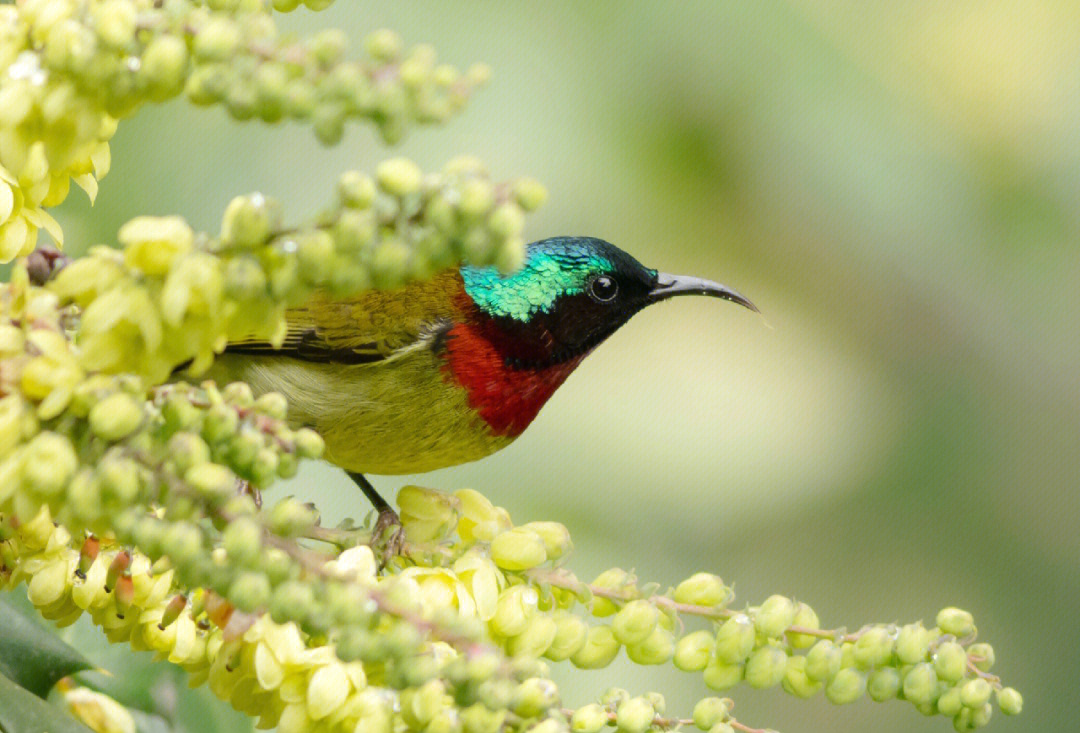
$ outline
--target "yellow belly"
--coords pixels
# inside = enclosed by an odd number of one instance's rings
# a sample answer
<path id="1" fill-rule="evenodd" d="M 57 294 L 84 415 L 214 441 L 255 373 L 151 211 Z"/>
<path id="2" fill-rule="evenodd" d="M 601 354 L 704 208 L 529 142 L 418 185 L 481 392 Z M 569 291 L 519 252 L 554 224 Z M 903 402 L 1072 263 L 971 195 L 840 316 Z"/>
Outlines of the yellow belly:
<path id="1" fill-rule="evenodd" d="M 465 390 L 446 380 L 437 357 L 425 348 L 391 360 L 361 365 L 320 364 L 276 356 L 221 355 L 206 376 L 222 384 L 239 380 L 249 383 L 257 395 L 271 391 L 281 392 L 289 400 L 290 422 L 315 428 L 325 439 L 327 460 L 350 471 L 377 474 L 419 473 L 480 459 L 508 445 L 514 437 L 495 435 L 467 403 Z"/>

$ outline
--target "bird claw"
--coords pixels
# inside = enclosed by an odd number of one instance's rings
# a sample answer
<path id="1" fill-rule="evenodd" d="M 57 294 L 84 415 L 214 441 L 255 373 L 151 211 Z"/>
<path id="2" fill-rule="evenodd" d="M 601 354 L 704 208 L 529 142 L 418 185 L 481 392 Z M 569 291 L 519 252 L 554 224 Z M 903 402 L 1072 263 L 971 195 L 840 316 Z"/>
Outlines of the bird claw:
<path id="1" fill-rule="evenodd" d="M 404 546 L 405 534 L 398 514 L 392 508 L 386 507 L 380 510 L 372 534 L 374 549 L 378 548 L 378 553 L 380 560 L 380 567 L 386 567 L 390 561 L 401 554 Z"/>

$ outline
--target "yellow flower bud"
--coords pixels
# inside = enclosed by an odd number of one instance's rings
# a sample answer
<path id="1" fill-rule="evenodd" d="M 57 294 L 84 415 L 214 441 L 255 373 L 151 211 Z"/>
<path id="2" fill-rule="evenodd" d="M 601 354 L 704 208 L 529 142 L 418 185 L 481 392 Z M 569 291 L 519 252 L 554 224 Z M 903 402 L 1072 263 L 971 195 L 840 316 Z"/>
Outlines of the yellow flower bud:
<path id="1" fill-rule="evenodd" d="M 376 179 L 381 189 L 394 196 L 403 197 L 419 191 L 422 179 L 422 170 L 410 160 L 399 157 L 384 161 L 376 167 Z"/>
<path id="2" fill-rule="evenodd" d="M 401 55 L 403 43 L 400 35 L 389 29 L 380 29 L 369 34 L 364 40 L 364 46 L 368 54 L 377 61 L 387 62 L 396 60 Z"/>
<path id="3" fill-rule="evenodd" d="M 513 193 L 518 204 L 526 211 L 534 211 L 544 204 L 547 198 L 547 190 L 541 183 L 531 178 L 522 178 L 515 182 L 513 188 Z"/>
<path id="4" fill-rule="evenodd" d="M 488 217 L 487 226 L 490 232 L 501 240 L 519 236 L 524 228 L 524 214 L 519 206 L 511 202 L 498 204 Z"/>
<path id="5" fill-rule="evenodd" d="M 893 639 L 888 629 L 881 627 L 872 627 L 864 631 L 855 642 L 854 653 L 856 664 L 863 668 L 870 668 L 880 666 L 887 663 L 892 656 L 893 646 Z"/>
<path id="6" fill-rule="evenodd" d="M 975 629 L 972 614 L 956 607 L 947 607 L 938 612 L 936 619 L 936 623 L 943 633 L 950 634 L 959 637 L 964 637 L 973 633 Z"/>
<path id="7" fill-rule="evenodd" d="M 794 655 L 787 658 L 782 684 L 784 690 L 798 697 L 805 698 L 811 697 L 821 690 L 823 686 L 822 682 L 810 679 L 806 674 L 806 656 Z"/>
<path id="8" fill-rule="evenodd" d="M 539 535 L 529 530 L 521 528 L 514 528 L 495 537 L 491 544 L 491 556 L 494 562 L 501 568 L 513 571 L 526 570 L 543 564 L 547 559 L 546 549 L 543 541 Z"/>
<path id="9" fill-rule="evenodd" d="M 779 638 L 792 623 L 796 612 L 795 603 L 789 598 L 778 595 L 773 595 L 766 600 L 758 610 L 754 617 L 755 626 L 760 633 L 769 638 Z"/>
<path id="10" fill-rule="evenodd" d="M 694 707 L 692 717 L 695 727 L 706 732 L 719 723 L 726 722 L 730 718 L 731 700 L 714 697 L 707 697 L 700 700 Z"/>
<path id="11" fill-rule="evenodd" d="M 721 691 L 731 688 L 740 682 L 743 678 L 745 670 L 744 663 L 728 664 L 713 657 L 703 672 L 703 679 L 707 687 L 715 691 Z"/>
<path id="12" fill-rule="evenodd" d="M 416 728 L 421 728 L 427 725 L 443 707 L 447 706 L 448 700 L 443 683 L 436 679 L 428 682 L 418 688 L 412 688 L 403 690 L 400 695 L 401 715 L 408 724 Z"/>
<path id="13" fill-rule="evenodd" d="M 673 663 L 678 669 L 685 671 L 702 671 L 708 665 L 714 643 L 713 635 L 704 629 L 687 634 L 679 639 L 675 648 Z"/>
<path id="14" fill-rule="evenodd" d="M 33 438 L 27 446 L 23 461 L 23 478 L 32 490 L 40 494 L 52 496 L 61 491 L 70 480 L 78 465 L 78 460 L 70 440 L 65 436 L 50 432 L 42 432 Z"/>
<path id="15" fill-rule="evenodd" d="M 393 729 L 393 713 L 390 701 L 385 698 L 382 691 L 370 688 L 362 691 L 356 696 L 356 706 L 357 720 L 354 733 L 391 733 Z M 488 733 L 488 731 L 474 731 L 470 729 L 469 733 Z"/>
<path id="16" fill-rule="evenodd" d="M 142 405 L 131 395 L 124 393 L 115 393 L 100 401 L 91 408 L 88 417 L 91 430 L 98 437 L 108 441 L 117 441 L 126 437 L 136 430 L 142 423 L 144 415 Z"/>
<path id="17" fill-rule="evenodd" d="M 835 704 L 845 704 L 853 702 L 861 697 L 866 688 L 866 676 L 855 668 L 842 668 L 825 687 L 825 694 L 828 700 Z"/>
<path id="18" fill-rule="evenodd" d="M 538 717 L 546 710 L 558 703 L 559 698 L 558 689 L 550 679 L 533 677 L 525 680 L 518 686 L 511 704 L 513 712 L 524 718 Z"/>
<path id="19" fill-rule="evenodd" d="M 417 486 L 408 485 L 403 487 L 399 492 L 397 499 L 401 521 L 409 540 L 415 542 L 426 542 L 441 538 L 450 532 L 457 523 L 458 515 L 458 500 L 442 492 Z"/>
<path id="20" fill-rule="evenodd" d="M 466 733 L 498 733 L 501 729 L 506 717 L 506 711 L 502 710 L 492 711 L 480 702 L 464 708 L 461 712 L 461 721 Z"/>
<path id="21" fill-rule="evenodd" d="M 459 204 L 459 209 L 464 216 L 475 218 L 487 214 L 494 204 L 494 190 L 492 185 L 489 181 L 482 179 L 472 179 L 465 182 L 461 189 L 461 196 Z"/>
<path id="22" fill-rule="evenodd" d="M 347 579 L 354 579 L 361 582 L 371 582 L 375 580 L 377 568 L 377 564 L 372 549 L 367 545 L 358 545 L 341 552 L 337 558 L 326 565 L 328 571 L 332 572 L 339 577 Z"/>
<path id="23" fill-rule="evenodd" d="M 1016 715 L 1021 712 L 1023 704 L 1022 696 L 1018 691 L 1010 687 L 1006 687 L 996 691 L 996 697 L 999 707 L 1004 715 Z"/>
<path id="24" fill-rule="evenodd" d="M 148 275 L 160 276 L 167 273 L 173 261 L 178 257 L 191 251 L 194 240 L 193 230 L 181 217 L 175 216 L 160 217 L 141 216 L 130 220 L 121 227 L 117 236 L 120 243 L 125 247 L 124 256 L 125 263 L 130 267 L 138 269 Z"/>
<path id="25" fill-rule="evenodd" d="M 453 494 L 461 503 L 461 518 L 458 524 L 457 531 L 462 540 L 466 542 L 479 541 L 491 541 L 498 533 L 511 528 L 509 518 L 504 511 L 492 505 L 490 501 L 480 493 L 470 489 L 462 489 Z"/>
<path id="26" fill-rule="evenodd" d="M 993 691 L 989 682 L 981 678 L 976 678 L 966 681 L 960 688 L 960 695 L 962 704 L 967 707 L 975 709 L 980 708 L 988 702 Z"/>
<path id="27" fill-rule="evenodd" d="M 584 646 L 571 656 L 572 663 L 577 667 L 583 669 L 598 669 L 608 666 L 614 659 L 620 648 L 620 644 L 615 638 L 610 626 L 603 625 L 590 627 Z"/>
<path id="28" fill-rule="evenodd" d="M 520 528 L 536 533 L 543 541 L 548 560 L 555 560 L 561 558 L 572 549 L 571 537 L 567 528 L 561 523 L 550 521 L 536 521 L 520 525 Z"/>
<path id="29" fill-rule="evenodd" d="M 626 604 L 616 614 L 612 621 L 612 630 L 617 640 L 621 643 L 628 646 L 643 642 L 653 631 L 659 622 L 660 614 L 654 605 L 647 600 L 639 599 Z"/>
<path id="30" fill-rule="evenodd" d="M 923 627 L 920 622 L 903 626 L 900 630 L 895 645 L 895 653 L 900 662 L 907 664 L 915 664 L 926 660 L 931 636 L 929 631 Z"/>
<path id="31" fill-rule="evenodd" d="M 935 701 L 937 694 L 938 679 L 934 669 L 929 663 L 924 662 L 915 665 L 907 673 L 904 678 L 903 687 L 904 697 L 914 704 L 927 703 Z M 841 674 L 848 670 L 841 670 Z"/>
<path id="32" fill-rule="evenodd" d="M 97 733 L 135 733 L 136 729 L 135 721 L 128 710 L 110 697 L 84 687 L 73 687 L 63 691 L 64 700 L 73 716 Z"/>
<path id="33" fill-rule="evenodd" d="M 621 592 L 628 586 L 632 586 L 633 580 L 628 572 L 619 568 L 612 568 L 603 572 L 595 578 L 591 585 L 596 588 Z M 594 616 L 601 617 L 609 616 L 617 612 L 619 607 L 611 600 L 601 597 L 597 597 L 593 599 L 592 612 Z"/>
<path id="34" fill-rule="evenodd" d="M 101 41 L 112 48 L 121 49 L 125 48 L 133 43 L 136 29 L 136 12 L 135 3 L 128 0 L 105 0 L 105 2 L 91 6 L 97 34 Z"/>
<path id="35" fill-rule="evenodd" d="M 544 654 L 554 641 L 558 630 L 555 620 L 545 614 L 534 614 L 524 631 L 508 640 L 507 649 L 510 654 L 515 657 L 538 657 Z"/>
<path id="36" fill-rule="evenodd" d="M 642 641 L 626 647 L 628 657 L 635 663 L 645 665 L 653 665 L 664 664 L 672 658 L 675 650 L 675 644 L 673 634 L 668 630 L 658 626 Z"/>
<path id="37" fill-rule="evenodd" d="M 73 570 L 68 567 L 68 562 L 58 558 L 46 564 L 35 572 L 28 583 L 27 596 L 31 603 L 38 607 L 47 606 L 57 601 L 68 589 Z"/>
<path id="38" fill-rule="evenodd" d="M 535 613 L 538 600 L 538 595 L 536 590 L 530 586 L 520 585 L 508 588 L 501 593 L 497 602 L 495 612 L 489 623 L 492 633 L 506 637 L 516 636 L 525 630 L 531 618 Z"/>
<path id="39" fill-rule="evenodd" d="M 782 649 L 771 646 L 766 646 L 754 651 L 746 661 L 745 679 L 751 687 L 760 688 L 766 688 L 778 684 L 784 677 L 787 664 L 787 655 Z"/>
<path id="40" fill-rule="evenodd" d="M 731 617 L 722 625 L 717 634 L 716 647 L 716 655 L 719 660 L 728 664 L 734 664 L 745 661 L 753 649 L 755 640 L 755 633 L 754 624 L 747 615 L 739 613 Z"/>
<path id="41" fill-rule="evenodd" d="M 607 712 L 601 705 L 594 703 L 581 707 L 574 711 L 571 718 L 571 730 L 575 733 L 597 733 L 607 724 L 609 716 Z"/>
<path id="42" fill-rule="evenodd" d="M 902 679 L 899 671 L 894 667 L 882 667 L 872 671 L 867 677 L 867 692 L 872 699 L 879 702 L 891 699 L 896 697 L 902 684 Z"/>
<path id="43" fill-rule="evenodd" d="M 934 654 L 932 660 L 934 669 L 938 679 L 953 683 L 963 678 L 967 670 L 967 653 L 961 645 L 955 641 L 951 641 L 940 644 Z"/>
<path id="44" fill-rule="evenodd" d="M 625 700 L 618 705 L 616 711 L 616 725 L 618 730 L 627 733 L 643 733 L 649 729 L 656 714 L 652 705 L 642 697 L 636 697 Z"/>
<path id="45" fill-rule="evenodd" d="M 718 606 L 728 599 L 730 592 L 718 576 L 707 573 L 696 573 L 679 584 L 673 594 L 673 599 L 679 603 L 704 606 Z"/>
<path id="46" fill-rule="evenodd" d="M 575 654 L 585 645 L 589 630 L 588 624 L 581 618 L 566 611 L 558 611 L 553 616 L 556 626 L 556 633 L 544 656 L 556 662 L 565 660 Z"/>

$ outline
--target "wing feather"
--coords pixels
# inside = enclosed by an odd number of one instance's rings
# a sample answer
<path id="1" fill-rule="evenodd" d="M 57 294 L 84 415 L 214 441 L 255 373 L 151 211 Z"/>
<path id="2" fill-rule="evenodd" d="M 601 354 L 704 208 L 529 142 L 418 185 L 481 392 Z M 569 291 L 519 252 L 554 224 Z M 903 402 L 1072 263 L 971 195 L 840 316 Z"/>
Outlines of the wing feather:
<path id="1" fill-rule="evenodd" d="M 458 296 L 462 291 L 460 275 L 456 269 L 437 274 L 432 280 L 415 283 L 394 291 L 367 291 L 351 298 L 335 299 L 324 293 L 317 293 L 301 306 L 286 311 L 288 331 L 279 348 L 265 341 L 235 341 L 226 346 L 225 353 L 288 357 L 319 363 L 364 364 L 383 361 L 416 348 L 436 346 L 460 316 Z"/>

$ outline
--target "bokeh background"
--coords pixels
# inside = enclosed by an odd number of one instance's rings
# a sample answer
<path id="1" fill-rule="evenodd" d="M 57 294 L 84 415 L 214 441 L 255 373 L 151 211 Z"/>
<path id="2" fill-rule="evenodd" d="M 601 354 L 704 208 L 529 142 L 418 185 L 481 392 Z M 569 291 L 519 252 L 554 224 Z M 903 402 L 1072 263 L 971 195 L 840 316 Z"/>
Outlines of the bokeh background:
<path id="1" fill-rule="evenodd" d="M 717 279 L 743 291 L 760 305 L 765 319 L 719 301 L 683 299 L 643 312 L 583 364 L 518 443 L 488 460 L 419 477 L 375 479 L 389 493 L 406 481 L 447 489 L 475 486 L 509 509 L 516 520 L 554 519 L 566 522 L 577 542 L 573 566 L 586 575 L 617 564 L 667 586 L 699 569 L 720 573 L 749 602 L 780 592 L 811 603 L 828 626 L 931 618 L 945 604 L 968 608 L 997 652 L 999 671 L 1026 697 L 1023 716 L 991 723 L 1001 733 L 1075 730 L 1074 700 L 1080 653 L 1080 227 L 1080 5 L 1070 0 L 651 2 L 339 2 L 324 14 L 294 13 L 281 22 L 299 31 L 337 24 L 356 40 L 378 26 L 395 28 L 410 42 L 431 42 L 452 63 L 490 62 L 492 84 L 445 128 L 415 131 L 392 153 L 367 129 L 352 129 L 337 148 L 323 149 L 304 127 L 240 124 L 180 102 L 146 110 L 120 128 L 113 147 L 113 166 L 94 208 L 76 194 L 57 213 L 71 243 L 112 242 L 119 224 L 135 215 L 177 213 L 214 232 L 229 197 L 256 189 L 282 199 L 294 219 L 313 213 L 330 196 L 337 174 L 402 153 L 433 169 L 461 152 L 482 156 L 498 177 L 531 174 L 549 185 L 550 202 L 530 223 L 528 235 L 585 234 L 607 238 L 659 269 Z M 741 720 L 786 731 L 944 731 L 948 720 L 923 718 L 909 705 L 792 700 L 781 692 L 738 689 L 734 695 Z M 685 710 L 706 691 L 698 675 L 618 664 L 606 671 L 565 675 L 568 703 L 583 703 L 611 684 L 667 692 L 670 710 Z M 360 494 L 338 472 L 312 468 L 287 489 L 315 499 L 331 519 L 367 511 Z M 232 724 L 192 704 L 193 731 Z"/>

